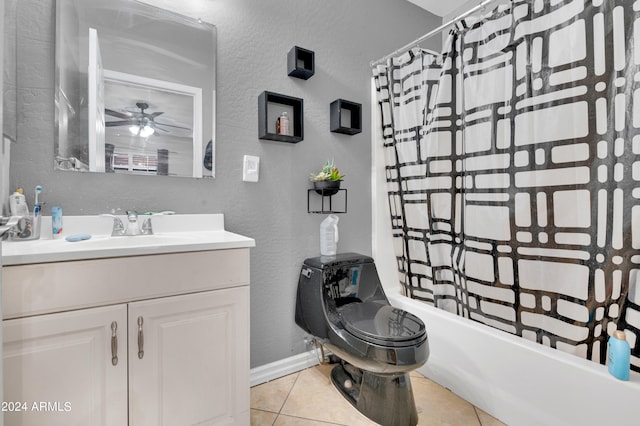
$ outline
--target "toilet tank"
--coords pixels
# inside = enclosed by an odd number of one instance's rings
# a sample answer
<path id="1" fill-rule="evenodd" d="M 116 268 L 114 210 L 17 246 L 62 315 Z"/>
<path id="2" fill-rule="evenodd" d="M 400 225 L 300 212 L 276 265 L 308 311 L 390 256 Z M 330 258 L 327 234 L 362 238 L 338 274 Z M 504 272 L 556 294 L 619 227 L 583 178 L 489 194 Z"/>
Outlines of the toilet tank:
<path id="1" fill-rule="evenodd" d="M 299 278 L 296 301 L 295 320 L 296 324 L 308 333 L 319 338 L 328 338 L 328 332 L 325 317 L 323 298 L 323 288 L 322 271 L 317 268 L 309 266 L 306 263 L 302 266 Z"/>
<path id="2" fill-rule="evenodd" d="M 345 304 L 361 302 L 367 300 L 387 300 L 383 290 L 372 258 L 355 253 L 345 253 L 334 256 L 323 256 L 306 259 L 302 267 L 298 284 L 295 319 L 297 324 L 307 332 L 319 338 L 328 338 L 328 324 L 337 313 L 336 308 Z"/>

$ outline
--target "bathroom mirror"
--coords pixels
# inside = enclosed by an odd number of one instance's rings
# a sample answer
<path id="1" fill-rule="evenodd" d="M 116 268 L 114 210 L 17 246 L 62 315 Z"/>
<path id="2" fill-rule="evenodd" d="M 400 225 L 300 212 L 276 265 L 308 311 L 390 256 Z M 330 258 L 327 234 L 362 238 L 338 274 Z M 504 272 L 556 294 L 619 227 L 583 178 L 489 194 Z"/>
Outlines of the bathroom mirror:
<path id="1" fill-rule="evenodd" d="M 3 144 L 8 147 L 10 142 L 15 142 L 17 135 L 17 121 L 16 117 L 17 105 L 17 66 L 16 62 L 17 56 L 17 0 L 6 0 L 3 5 L 4 7 L 4 16 L 0 16 L 3 20 L 2 24 L 3 32 L 3 61 L 2 68 L 3 72 L 2 87 L 2 112 L 3 116 L 2 125 Z M 4 146 L 0 145 L 0 149 L 4 149 Z"/>
<path id="2" fill-rule="evenodd" d="M 130 0 L 56 0 L 55 85 L 55 169 L 62 170 L 198 177 L 215 176 L 215 84 L 216 28 L 212 25 L 143 3 Z"/>

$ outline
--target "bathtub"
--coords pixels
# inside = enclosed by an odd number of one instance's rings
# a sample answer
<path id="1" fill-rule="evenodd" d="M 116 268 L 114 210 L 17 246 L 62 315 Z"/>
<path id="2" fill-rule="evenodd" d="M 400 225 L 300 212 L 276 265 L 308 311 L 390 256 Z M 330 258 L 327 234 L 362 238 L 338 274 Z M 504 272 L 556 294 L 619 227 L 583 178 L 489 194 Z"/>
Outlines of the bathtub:
<path id="1" fill-rule="evenodd" d="M 511 426 L 522 425 L 638 425 L 640 398 L 640 374 L 632 372 L 630 382 L 620 381 L 609 375 L 605 366 L 529 341 L 455 315 L 387 290 L 387 295 L 392 305 L 408 311 L 420 317 L 426 325 L 431 353 L 428 360 L 418 371 L 483 410 Z"/>

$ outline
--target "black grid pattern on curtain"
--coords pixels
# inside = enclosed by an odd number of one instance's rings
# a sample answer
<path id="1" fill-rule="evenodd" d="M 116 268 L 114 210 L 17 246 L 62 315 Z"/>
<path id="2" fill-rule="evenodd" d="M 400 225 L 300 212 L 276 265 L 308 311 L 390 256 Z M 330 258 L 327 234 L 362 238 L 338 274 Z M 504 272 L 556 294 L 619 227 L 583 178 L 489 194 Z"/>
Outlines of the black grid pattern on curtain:
<path id="1" fill-rule="evenodd" d="M 603 363 L 606 358 L 606 339 L 617 328 L 625 330 L 632 347 L 632 368 L 640 372 L 640 291 L 635 282 L 640 269 L 640 72 L 640 12 L 632 0 L 538 1 L 520 0 L 479 20 L 461 22 L 450 36 L 445 54 L 438 58 L 415 49 L 374 68 L 382 124 L 391 219 L 400 281 L 408 296 L 539 343 Z"/>

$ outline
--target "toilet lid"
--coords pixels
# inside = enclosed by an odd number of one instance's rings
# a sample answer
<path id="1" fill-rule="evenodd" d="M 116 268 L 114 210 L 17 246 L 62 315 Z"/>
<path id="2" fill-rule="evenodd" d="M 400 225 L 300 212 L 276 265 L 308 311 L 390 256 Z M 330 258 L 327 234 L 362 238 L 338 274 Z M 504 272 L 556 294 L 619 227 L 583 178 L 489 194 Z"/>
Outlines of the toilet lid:
<path id="1" fill-rule="evenodd" d="M 353 303 L 343 306 L 340 310 L 346 329 L 352 334 L 365 340 L 382 341 L 390 344 L 399 343 L 407 343 L 421 338 L 426 334 L 425 325 L 417 316 L 389 305 L 373 302 L 365 302 L 363 303 Z"/>

